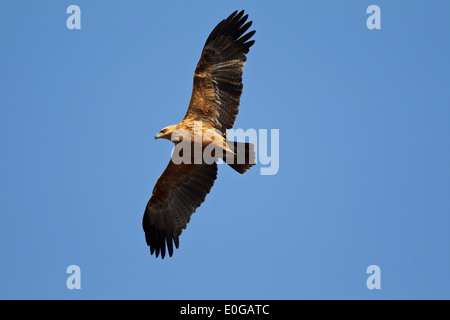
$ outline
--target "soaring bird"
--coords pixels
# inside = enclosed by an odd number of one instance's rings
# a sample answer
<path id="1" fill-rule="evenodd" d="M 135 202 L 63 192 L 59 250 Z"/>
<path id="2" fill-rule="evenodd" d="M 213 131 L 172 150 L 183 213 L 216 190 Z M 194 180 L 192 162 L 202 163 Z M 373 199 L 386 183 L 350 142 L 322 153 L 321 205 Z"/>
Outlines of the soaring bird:
<path id="1" fill-rule="evenodd" d="M 242 174 L 255 164 L 255 156 L 254 145 L 250 143 L 233 142 L 226 139 L 226 130 L 233 127 L 240 103 L 240 97 L 243 89 L 242 75 L 248 49 L 254 44 L 254 40 L 249 41 L 256 31 L 246 32 L 252 24 L 243 10 L 234 12 L 215 27 L 207 39 L 194 73 L 192 96 L 185 117 L 179 124 L 165 127 L 156 134 L 155 139 L 166 139 L 175 142 L 175 150 L 180 146 L 184 147 L 173 153 L 168 165 L 157 181 L 146 207 L 143 218 L 143 226 L 146 242 L 150 249 L 151 254 L 155 253 L 156 257 L 161 253 L 161 258 L 165 258 L 166 246 L 170 257 L 173 253 L 173 243 L 178 249 L 180 233 L 186 228 L 191 216 L 204 201 L 211 189 L 217 176 L 217 166 L 216 159 L 222 158 L 235 170 Z M 213 161 L 204 158 L 194 159 L 194 148 L 203 152 L 211 145 L 215 148 L 211 155 Z M 180 155 L 185 160 L 180 162 Z M 177 162 L 173 156 L 178 155 Z"/>

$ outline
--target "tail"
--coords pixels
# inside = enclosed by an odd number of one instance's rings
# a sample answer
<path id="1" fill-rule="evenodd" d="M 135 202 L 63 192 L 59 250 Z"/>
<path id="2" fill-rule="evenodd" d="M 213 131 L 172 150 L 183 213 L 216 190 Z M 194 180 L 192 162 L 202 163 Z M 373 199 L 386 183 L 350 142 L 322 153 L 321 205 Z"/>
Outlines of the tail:
<path id="1" fill-rule="evenodd" d="M 256 164 L 256 159 L 255 146 L 251 143 L 244 142 L 246 143 L 239 142 L 227 141 L 228 148 L 234 152 L 234 156 L 226 153 L 223 159 L 229 166 L 239 173 L 242 174 L 252 167 L 252 166 Z"/>

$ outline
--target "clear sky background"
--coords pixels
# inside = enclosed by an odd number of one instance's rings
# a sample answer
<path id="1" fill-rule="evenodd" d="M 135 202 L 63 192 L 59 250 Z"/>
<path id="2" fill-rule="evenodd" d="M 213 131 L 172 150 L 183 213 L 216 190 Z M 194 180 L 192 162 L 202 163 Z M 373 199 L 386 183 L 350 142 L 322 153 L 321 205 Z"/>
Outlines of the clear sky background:
<path id="1" fill-rule="evenodd" d="M 450 1 L 135 1 L 8 1 L 1 2 L 0 22 L 0 299 L 279 299 L 450 299 L 450 80 Z M 245 9 L 257 30 L 244 72 L 244 91 L 235 128 L 280 129 L 280 163 L 277 175 L 260 176 L 261 163 L 242 176 L 220 164 L 217 182 L 180 237 L 180 248 L 163 260 L 150 256 L 141 225 L 142 215 L 155 182 L 169 161 L 172 143 L 153 139 L 155 134 L 166 125 L 178 123 L 184 115 L 191 95 L 193 73 L 204 43 L 214 26 L 236 9 Z M 381 30 L 368 30 L 366 8 L 373 3 L 381 7 Z M 81 30 L 66 29 L 67 9 L 72 3 L 81 7 Z M 68 290 L 66 268 L 73 264 L 81 267 L 81 290 Z M 381 290 L 368 290 L 366 268 L 374 264 L 381 268 Z"/>

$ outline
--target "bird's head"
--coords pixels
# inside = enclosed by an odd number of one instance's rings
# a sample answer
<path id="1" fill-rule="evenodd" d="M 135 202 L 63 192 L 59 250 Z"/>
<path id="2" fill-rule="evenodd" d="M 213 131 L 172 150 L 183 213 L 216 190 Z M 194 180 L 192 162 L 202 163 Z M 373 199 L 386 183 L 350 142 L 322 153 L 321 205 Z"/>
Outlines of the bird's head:
<path id="1" fill-rule="evenodd" d="M 172 133 L 177 129 L 177 125 L 171 125 L 162 129 L 156 134 L 155 139 L 160 139 L 160 138 L 164 139 L 171 140 Z"/>

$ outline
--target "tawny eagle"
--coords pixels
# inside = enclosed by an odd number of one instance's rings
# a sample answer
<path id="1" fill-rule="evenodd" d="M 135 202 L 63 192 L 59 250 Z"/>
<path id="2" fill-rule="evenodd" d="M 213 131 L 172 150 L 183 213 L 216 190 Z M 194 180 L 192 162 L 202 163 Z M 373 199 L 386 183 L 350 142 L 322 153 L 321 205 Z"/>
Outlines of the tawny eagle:
<path id="1" fill-rule="evenodd" d="M 249 48 L 254 44 L 254 40 L 249 41 L 256 31 L 246 32 L 251 27 L 252 21 L 246 22 L 249 15 L 244 15 L 244 11 L 235 11 L 226 19 L 221 21 L 213 30 L 207 39 L 200 58 L 195 70 L 192 95 L 187 112 L 183 120 L 177 125 L 168 126 L 157 133 L 155 139 L 161 138 L 173 141 L 176 145 L 186 138 L 174 139 L 175 133 L 181 129 L 192 137 L 197 132 L 204 137 L 207 130 L 213 129 L 218 134 L 213 138 L 209 137 L 201 140 L 201 144 L 203 149 L 212 143 L 226 154 L 234 154 L 235 160 L 238 152 L 245 152 L 245 161 L 225 161 L 239 173 L 243 173 L 255 163 L 255 157 L 254 146 L 250 143 L 229 142 L 226 138 L 226 130 L 233 127 L 238 111 L 243 86 L 242 81 L 242 76 L 244 65 Z M 155 184 L 152 194 L 147 204 L 143 218 L 143 227 L 147 244 L 150 248 L 151 254 L 155 253 L 157 258 L 160 253 L 163 259 L 166 252 L 166 244 L 169 256 L 173 255 L 173 243 L 178 249 L 180 233 L 186 228 L 191 216 L 202 203 L 212 187 L 217 176 L 217 165 L 215 161 L 207 163 L 206 161 L 175 164 L 173 157 L 166 168 Z M 196 129 L 195 123 L 201 122 L 201 127 Z"/>

